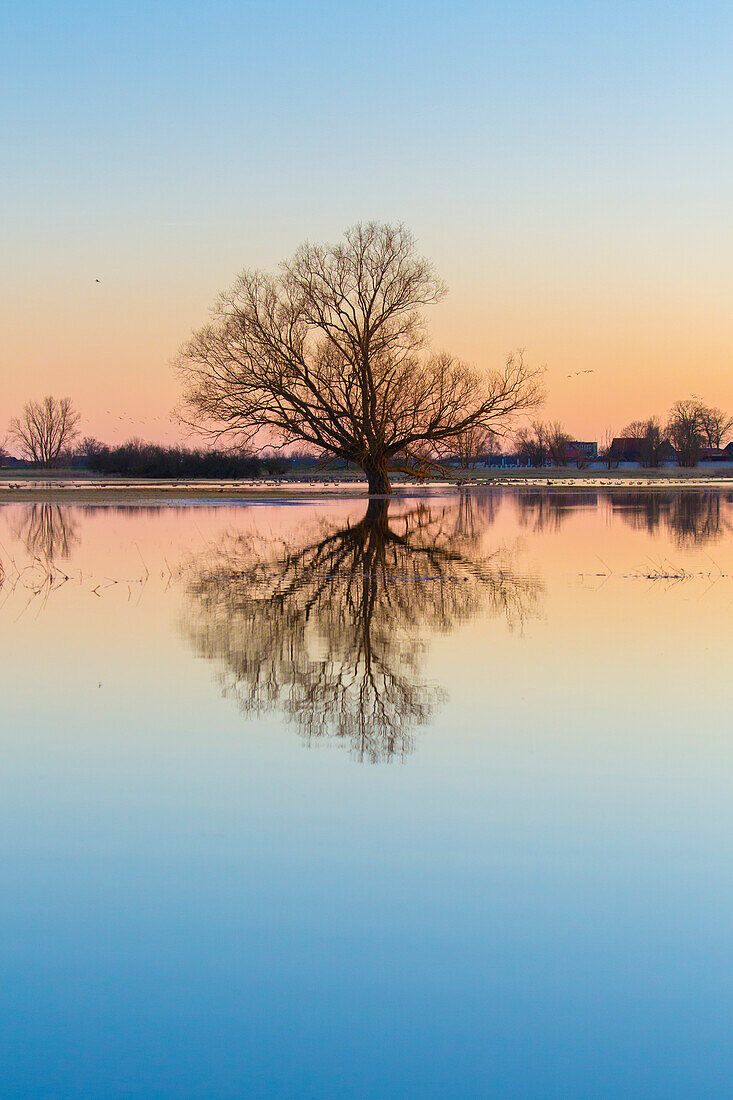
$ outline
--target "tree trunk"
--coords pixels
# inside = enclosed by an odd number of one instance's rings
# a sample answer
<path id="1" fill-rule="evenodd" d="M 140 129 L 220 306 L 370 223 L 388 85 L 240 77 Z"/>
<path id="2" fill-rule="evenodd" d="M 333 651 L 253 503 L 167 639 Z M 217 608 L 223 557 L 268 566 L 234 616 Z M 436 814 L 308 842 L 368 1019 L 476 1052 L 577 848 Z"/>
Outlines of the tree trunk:
<path id="1" fill-rule="evenodd" d="M 365 464 L 364 471 L 368 480 L 368 491 L 370 496 L 387 496 L 391 495 L 392 489 L 388 474 L 387 465 L 386 460 Z"/>

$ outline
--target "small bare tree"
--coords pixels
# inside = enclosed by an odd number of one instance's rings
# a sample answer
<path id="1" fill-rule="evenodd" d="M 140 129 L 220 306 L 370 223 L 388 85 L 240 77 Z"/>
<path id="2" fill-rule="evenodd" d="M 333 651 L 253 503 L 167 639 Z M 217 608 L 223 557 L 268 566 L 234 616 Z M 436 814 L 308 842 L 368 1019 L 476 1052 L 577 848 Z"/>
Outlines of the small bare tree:
<path id="1" fill-rule="evenodd" d="M 477 423 L 468 427 L 451 441 L 449 450 L 451 454 L 458 458 L 461 468 L 466 470 L 475 468 L 479 460 L 495 454 L 498 449 L 496 432 Z"/>
<path id="2" fill-rule="evenodd" d="M 620 460 L 620 456 L 614 445 L 615 434 L 613 428 L 607 427 L 604 431 L 602 437 L 599 457 L 603 460 L 608 470 L 618 468 Z"/>
<path id="3" fill-rule="evenodd" d="M 642 466 L 649 468 L 657 468 L 662 460 L 662 453 L 667 439 L 657 418 L 651 417 L 645 420 L 631 422 L 623 431 L 624 437 L 632 439 L 636 442 L 640 459 Z"/>
<path id="4" fill-rule="evenodd" d="M 539 421 L 533 421 L 530 425 L 518 429 L 514 435 L 514 444 L 517 455 L 530 466 L 541 467 L 547 463 L 549 456 L 549 451 L 546 425 Z"/>
<path id="5" fill-rule="evenodd" d="M 52 468 L 58 465 L 60 456 L 74 441 L 78 436 L 79 415 L 70 399 L 66 397 L 58 399 L 48 395 L 41 402 L 31 401 L 26 404 L 21 416 L 11 419 L 9 437 L 18 446 L 24 458 L 45 468 Z"/>
<path id="6" fill-rule="evenodd" d="M 678 462 L 681 467 L 697 467 L 704 440 L 704 428 L 702 406 L 698 400 L 691 398 L 675 402 L 670 411 L 667 431 L 670 439 L 677 452 Z"/>
<path id="7" fill-rule="evenodd" d="M 370 223 L 348 229 L 343 242 L 335 245 L 303 244 L 275 276 L 246 270 L 214 307 L 212 322 L 193 335 L 180 354 L 178 365 L 185 387 L 180 419 L 198 430 L 239 440 L 243 444 L 285 445 L 299 443 L 361 468 L 367 476 L 370 494 L 390 493 L 390 470 L 425 479 L 436 467 L 431 457 L 474 425 L 501 432 L 513 413 L 534 406 L 539 400 L 538 375 L 527 367 L 521 354 L 509 356 L 503 369 L 491 374 L 479 372 L 445 353 L 429 353 L 421 310 L 444 297 L 445 288 L 428 261 L 416 254 L 414 240 L 404 227 Z"/>
<path id="8" fill-rule="evenodd" d="M 555 466 L 562 467 L 567 466 L 569 461 L 569 450 L 572 440 L 570 436 L 559 422 L 554 422 L 546 426 L 546 431 L 547 445 L 550 459 Z"/>
<path id="9" fill-rule="evenodd" d="M 559 422 L 546 423 L 534 420 L 528 427 L 521 428 L 515 432 L 514 443 L 518 455 L 526 460 L 528 465 L 540 467 L 550 463 L 556 466 L 564 466 L 568 464 L 569 446 L 572 439 Z"/>
<path id="10" fill-rule="evenodd" d="M 700 414 L 701 427 L 708 447 L 713 448 L 721 448 L 733 429 L 733 418 L 724 413 L 720 408 L 711 406 L 701 405 L 699 410 Z"/>

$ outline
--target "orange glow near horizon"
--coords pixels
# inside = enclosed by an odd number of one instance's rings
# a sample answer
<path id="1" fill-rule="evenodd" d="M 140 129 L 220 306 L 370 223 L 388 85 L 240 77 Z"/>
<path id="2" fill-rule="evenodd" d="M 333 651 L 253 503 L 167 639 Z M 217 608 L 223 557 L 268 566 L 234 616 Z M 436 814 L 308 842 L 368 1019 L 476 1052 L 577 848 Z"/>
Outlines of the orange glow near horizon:
<path id="1" fill-rule="evenodd" d="M 543 294 L 516 281 L 500 280 L 488 268 L 481 279 L 460 279 L 460 261 L 453 259 L 459 274 L 446 301 L 429 314 L 434 347 L 449 350 L 482 369 L 494 369 L 513 348 L 523 347 L 531 364 L 545 366 L 546 403 L 537 413 L 542 418 L 561 421 L 576 438 L 600 439 L 607 427 L 618 433 L 631 420 L 654 414 L 663 418 L 672 401 L 694 393 L 713 404 L 733 410 L 733 373 L 728 369 L 733 353 L 733 338 L 721 302 L 718 315 L 702 295 L 685 306 L 669 292 L 665 301 L 645 302 L 598 290 L 582 293 L 568 285 Z M 113 443 L 135 436 L 167 442 L 182 440 L 183 433 L 171 415 L 180 395 L 172 361 L 181 342 L 204 318 L 217 284 L 195 285 L 183 296 L 169 285 L 157 288 L 152 302 L 135 289 L 109 278 L 65 290 L 35 321 L 27 304 L 18 300 L 5 335 L 5 356 L 18 367 L 5 374 L 5 414 L 14 416 L 26 400 L 50 393 L 72 396 L 82 415 L 82 432 Z M 438 268 L 445 273 L 450 266 L 445 260 Z"/>

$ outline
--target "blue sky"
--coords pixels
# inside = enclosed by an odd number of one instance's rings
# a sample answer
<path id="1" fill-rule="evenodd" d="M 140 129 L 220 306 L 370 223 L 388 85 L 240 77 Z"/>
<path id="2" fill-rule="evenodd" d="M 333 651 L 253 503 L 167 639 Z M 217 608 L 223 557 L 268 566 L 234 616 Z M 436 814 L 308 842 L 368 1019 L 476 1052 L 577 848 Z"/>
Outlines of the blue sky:
<path id="1" fill-rule="evenodd" d="M 733 162 L 730 151 L 732 10 L 728 5 L 689 3 L 240 4 L 218 3 L 26 4 L 4 10 L 0 38 L 4 160 L 3 179 L 4 339 L 0 362 L 11 377 L 10 403 L 50 388 L 76 394 L 92 421 L 110 401 L 166 409 L 175 395 L 168 361 L 213 298 L 242 266 L 272 267 L 304 238 L 332 239 L 356 219 L 405 220 L 453 290 L 435 320 L 436 339 L 487 368 L 517 345 L 560 375 L 592 360 L 606 376 L 615 418 L 646 413 L 657 391 L 635 382 L 645 371 L 656 382 L 660 406 L 691 387 L 702 362 L 710 400 L 733 403 L 727 326 Z M 551 392 L 550 412 L 593 420 L 595 397 Z M 95 277 L 103 277 L 102 293 L 91 297 Z"/>

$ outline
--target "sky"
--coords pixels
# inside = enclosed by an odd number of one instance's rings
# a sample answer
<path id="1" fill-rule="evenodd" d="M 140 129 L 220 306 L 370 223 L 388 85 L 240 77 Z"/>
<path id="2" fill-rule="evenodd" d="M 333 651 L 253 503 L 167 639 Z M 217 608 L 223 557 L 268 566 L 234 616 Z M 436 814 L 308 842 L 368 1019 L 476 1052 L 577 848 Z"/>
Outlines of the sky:
<path id="1" fill-rule="evenodd" d="M 403 221 L 449 286 L 449 296 L 430 315 L 433 342 L 485 370 L 497 368 L 512 349 L 525 348 L 528 361 L 547 368 L 545 417 L 562 420 L 572 435 L 594 439 L 693 393 L 733 411 L 731 288 L 733 284 L 732 8 L 724 3 L 608 2 L 417 3 L 221 2 L 30 3 L 3 6 L 0 22 L 0 113 L 3 151 L 0 178 L 0 431 L 26 400 L 51 393 L 73 397 L 83 417 L 82 431 L 113 442 L 135 435 L 170 441 L 180 434 L 169 418 L 180 392 L 170 361 L 190 332 L 205 321 L 210 304 L 244 266 L 272 270 L 305 239 L 332 241 L 358 220 Z"/>

